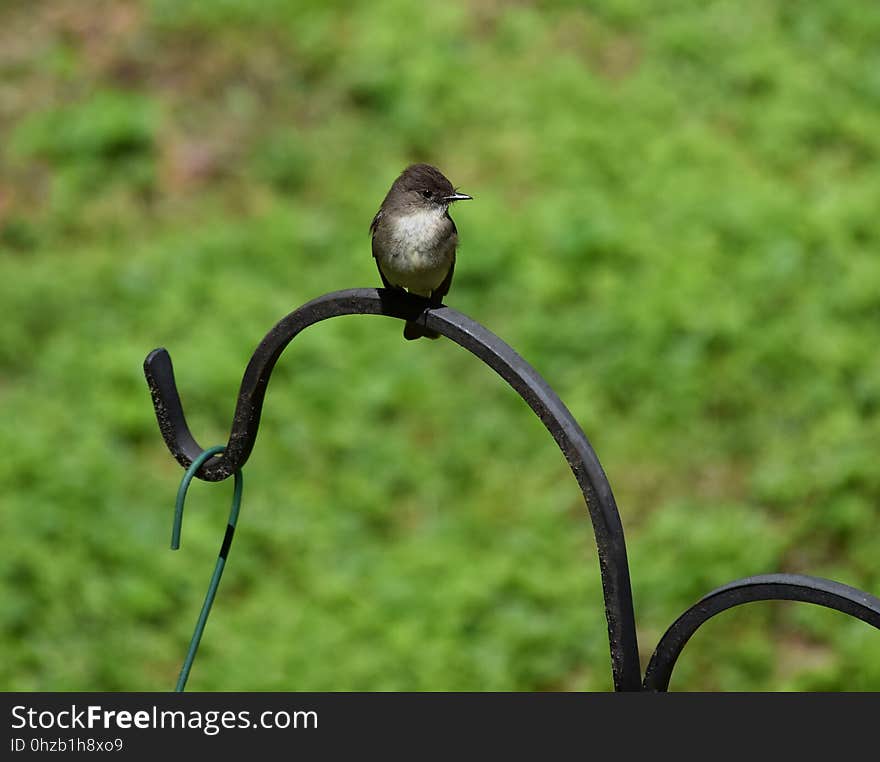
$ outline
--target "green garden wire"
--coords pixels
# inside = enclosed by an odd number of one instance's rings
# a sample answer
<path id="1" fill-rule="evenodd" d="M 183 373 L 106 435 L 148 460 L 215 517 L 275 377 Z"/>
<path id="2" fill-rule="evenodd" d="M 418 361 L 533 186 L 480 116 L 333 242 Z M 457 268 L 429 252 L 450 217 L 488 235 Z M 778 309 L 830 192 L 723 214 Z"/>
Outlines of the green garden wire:
<path id="1" fill-rule="evenodd" d="M 240 470 L 234 473 L 234 492 L 226 531 L 200 614 L 197 621 L 177 683 L 175 691 L 180 693 L 184 690 L 219 584 L 231 545 L 240 508 L 243 485 L 242 474 Z M 187 470 L 182 480 L 177 494 L 171 544 L 172 551 L 179 549 L 185 497 L 190 483 L 195 474 L 208 459 L 224 451 L 225 446 L 215 446 L 204 451 L 195 459 Z"/>

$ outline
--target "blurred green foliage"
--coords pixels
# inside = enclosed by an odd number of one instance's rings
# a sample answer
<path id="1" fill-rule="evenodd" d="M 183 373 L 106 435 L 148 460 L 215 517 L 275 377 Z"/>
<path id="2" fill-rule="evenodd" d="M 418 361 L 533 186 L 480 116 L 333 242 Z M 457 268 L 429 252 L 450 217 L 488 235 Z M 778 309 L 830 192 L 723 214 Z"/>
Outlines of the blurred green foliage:
<path id="1" fill-rule="evenodd" d="M 158 434 L 140 364 L 152 347 L 169 347 L 194 433 L 205 446 L 224 442 L 242 372 L 255 345 L 276 320 L 315 295 L 377 282 L 366 228 L 388 185 L 409 161 L 430 160 L 476 200 L 454 210 L 463 243 L 448 304 L 478 319 L 518 349 L 554 386 L 592 440 L 618 498 L 627 535 L 643 659 L 676 616 L 704 593 L 734 578 L 775 571 L 815 574 L 879 592 L 880 398 L 880 6 L 869 3 L 711 2 L 533 2 L 356 3 L 208 0 L 8 2 L 0 5 L 0 383 L 3 549 L 0 564 L 0 687 L 11 690 L 169 690 L 174 683 L 222 535 L 231 485 L 193 485 L 181 552 L 167 551 L 175 490 L 182 474 Z M 269 390 L 259 442 L 249 463 L 239 533 L 189 686 L 194 690 L 609 689 L 610 668 L 595 549 L 585 507 L 565 463 L 541 424 L 500 380 L 449 341 L 405 343 L 396 321 L 347 317 L 308 330 L 282 357 Z M 866 625 L 816 607 L 780 603 L 747 606 L 712 620 L 685 649 L 673 689 L 880 689 L 880 635 Z"/>

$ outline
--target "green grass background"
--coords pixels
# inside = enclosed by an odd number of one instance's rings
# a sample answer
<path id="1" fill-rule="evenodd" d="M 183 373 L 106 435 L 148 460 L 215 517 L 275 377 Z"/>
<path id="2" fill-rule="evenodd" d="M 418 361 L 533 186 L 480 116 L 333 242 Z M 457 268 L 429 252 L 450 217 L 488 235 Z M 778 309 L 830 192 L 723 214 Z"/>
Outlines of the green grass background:
<path id="1" fill-rule="evenodd" d="M 225 526 L 232 483 L 192 486 L 180 553 L 168 551 L 174 495 L 182 473 L 159 436 L 140 364 L 154 346 L 170 349 L 192 430 L 205 446 L 225 442 L 241 375 L 255 345 L 279 318 L 314 296 L 341 288 L 378 285 L 366 228 L 391 180 L 410 161 L 432 161 L 475 200 L 453 210 L 462 241 L 449 304 L 480 321 L 516 348 L 558 391 L 594 444 L 617 497 L 627 537 L 643 663 L 670 622 L 701 595 L 733 578 L 778 571 L 815 574 L 880 593 L 880 172 L 880 6 L 862 1 L 816 2 L 475 2 L 157 0 L 106 2 L 4 0 L 0 6 L 0 548 L 0 688 L 8 690 L 168 690 L 173 687 Z M 607 690 L 612 685 L 593 532 L 580 493 L 552 439 L 522 401 L 486 368 L 450 341 L 404 343 L 399 321 L 350 316 L 311 328 L 285 352 L 272 378 L 257 446 L 247 465 L 239 532 L 189 685 L 194 690 Z M 713 619 L 686 648 L 670 687 L 682 690 L 880 690 L 880 632 L 813 605 L 776 603 L 746 606 Z"/>

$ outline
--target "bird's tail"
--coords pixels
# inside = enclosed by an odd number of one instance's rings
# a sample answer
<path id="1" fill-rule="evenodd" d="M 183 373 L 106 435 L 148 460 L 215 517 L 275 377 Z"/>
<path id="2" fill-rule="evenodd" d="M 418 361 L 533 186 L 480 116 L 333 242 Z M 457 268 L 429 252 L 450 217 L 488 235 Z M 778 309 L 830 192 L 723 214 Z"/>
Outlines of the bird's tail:
<path id="1" fill-rule="evenodd" d="M 437 332 L 427 328 L 413 321 L 407 321 L 404 330 L 403 335 L 406 340 L 413 340 L 421 338 L 435 339 L 439 338 L 439 334 Z"/>

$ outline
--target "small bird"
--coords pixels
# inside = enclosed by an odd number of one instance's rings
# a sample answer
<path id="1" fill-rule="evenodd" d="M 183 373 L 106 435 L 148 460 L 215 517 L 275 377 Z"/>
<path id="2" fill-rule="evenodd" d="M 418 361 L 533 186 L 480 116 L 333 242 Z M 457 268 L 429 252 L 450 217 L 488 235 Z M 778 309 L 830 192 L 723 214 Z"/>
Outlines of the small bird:
<path id="1" fill-rule="evenodd" d="M 455 201 L 468 200 L 472 197 L 456 191 L 452 184 L 436 167 L 426 164 L 414 164 L 407 167 L 393 183 L 371 224 L 372 252 L 385 288 L 405 288 L 411 293 L 428 298 L 433 306 L 439 306 L 449 290 L 454 270 L 456 248 L 458 243 L 457 229 L 448 212 L 449 205 Z M 411 340 L 423 337 L 435 339 L 440 335 L 412 321 L 406 321 L 403 338 Z"/>

